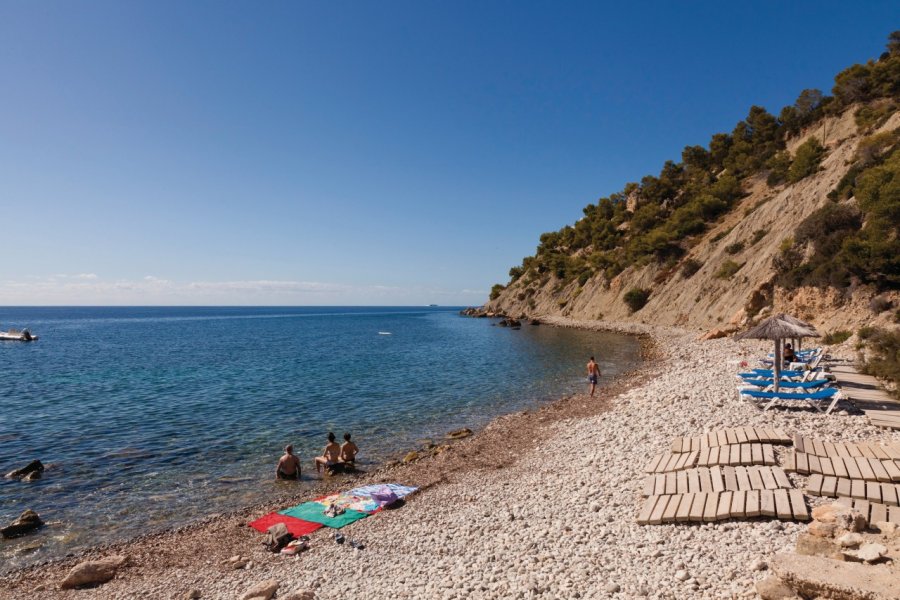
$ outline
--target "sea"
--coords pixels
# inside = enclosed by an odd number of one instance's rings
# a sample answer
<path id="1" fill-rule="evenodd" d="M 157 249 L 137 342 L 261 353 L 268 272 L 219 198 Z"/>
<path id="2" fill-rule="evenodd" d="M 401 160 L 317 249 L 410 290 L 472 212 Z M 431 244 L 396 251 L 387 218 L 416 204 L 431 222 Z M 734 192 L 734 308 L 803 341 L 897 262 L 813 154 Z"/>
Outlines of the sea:
<path id="1" fill-rule="evenodd" d="M 520 330 L 498 327 L 496 320 L 464 317 L 453 307 L 0 307 L 0 329 L 28 327 L 40 340 L 30 343 L 0 341 L 0 471 L 6 473 L 38 458 L 48 467 L 41 480 L 28 482 L 0 478 L 0 525 L 5 525 L 26 509 L 35 509 L 48 524 L 41 532 L 14 540 L 0 540 L 0 572 L 105 543 L 177 526 L 285 494 L 287 485 L 306 486 L 316 479 L 312 458 L 321 452 L 327 432 L 350 433 L 360 448 L 360 468 L 369 468 L 464 426 L 476 430 L 498 415 L 530 408 L 586 388 L 584 365 L 595 354 L 606 380 L 634 368 L 640 361 L 638 340 L 629 336 L 525 324 Z M 274 482 L 275 464 L 288 442 L 303 461 L 303 482 Z"/>

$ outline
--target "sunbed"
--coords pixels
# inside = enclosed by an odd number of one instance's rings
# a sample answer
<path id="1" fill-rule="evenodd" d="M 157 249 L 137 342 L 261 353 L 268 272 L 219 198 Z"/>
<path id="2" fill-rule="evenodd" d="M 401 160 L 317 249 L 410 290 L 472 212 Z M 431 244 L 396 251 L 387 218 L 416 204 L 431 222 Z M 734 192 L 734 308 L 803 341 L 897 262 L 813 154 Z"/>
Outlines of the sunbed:
<path id="1" fill-rule="evenodd" d="M 779 381 L 779 388 L 809 391 L 828 386 L 831 382 L 829 379 L 816 379 L 807 381 Z M 774 386 L 774 379 L 768 378 L 769 379 L 762 378 L 758 379 L 747 379 L 743 380 L 742 384 L 748 386 L 759 388 L 764 391 L 770 391 Z"/>
<path id="2" fill-rule="evenodd" d="M 833 410 L 841 396 L 840 390 L 830 387 L 810 392 L 802 393 L 783 392 L 785 391 L 772 392 L 752 390 L 740 390 L 739 395 L 748 397 L 761 404 L 768 400 L 762 408 L 766 411 L 778 401 L 805 401 L 820 412 L 823 412 L 822 406 L 830 401 L 827 408 L 823 413 L 828 414 Z"/>

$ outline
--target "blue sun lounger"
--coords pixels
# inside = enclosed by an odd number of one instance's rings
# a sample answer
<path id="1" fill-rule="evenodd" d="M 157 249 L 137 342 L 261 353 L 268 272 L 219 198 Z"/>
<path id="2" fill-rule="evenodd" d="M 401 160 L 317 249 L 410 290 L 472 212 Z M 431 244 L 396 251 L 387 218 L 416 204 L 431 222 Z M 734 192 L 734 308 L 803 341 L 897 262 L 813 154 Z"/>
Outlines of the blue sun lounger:
<path id="1" fill-rule="evenodd" d="M 778 401 L 805 401 L 821 413 L 822 411 L 822 405 L 831 401 L 824 413 L 828 414 L 833 410 L 841 396 L 840 391 L 836 388 L 826 388 L 820 390 L 804 393 L 796 393 L 780 391 L 776 392 L 771 392 L 751 390 L 739 390 L 739 395 L 748 397 L 761 404 L 766 400 L 770 401 L 762 407 L 765 412 Z"/>
<path id="2" fill-rule="evenodd" d="M 827 386 L 832 382 L 827 379 L 817 379 L 809 381 L 780 381 L 779 388 L 802 390 L 813 390 Z M 743 385 L 756 387 L 767 391 L 774 386 L 774 379 L 769 378 L 767 379 L 744 379 Z"/>

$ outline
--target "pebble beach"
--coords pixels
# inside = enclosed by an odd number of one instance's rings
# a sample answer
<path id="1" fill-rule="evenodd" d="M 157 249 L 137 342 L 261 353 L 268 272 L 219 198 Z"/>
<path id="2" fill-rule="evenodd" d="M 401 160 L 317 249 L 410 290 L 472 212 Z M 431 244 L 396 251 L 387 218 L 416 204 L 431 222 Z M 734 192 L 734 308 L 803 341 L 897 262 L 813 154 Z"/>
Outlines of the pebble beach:
<path id="1" fill-rule="evenodd" d="M 726 339 L 698 342 L 697 332 L 635 324 L 616 324 L 549 318 L 546 325 L 616 331 L 643 336 L 650 356 L 640 370 L 616 382 L 603 381 L 595 399 L 579 393 L 538 410 L 501 417 L 473 436 L 409 464 L 393 463 L 356 478 L 333 478 L 323 483 L 321 492 L 384 480 L 421 487 L 400 509 L 384 511 L 341 530 L 348 538 L 366 544 L 362 551 L 335 543 L 325 529 L 313 533 L 309 550 L 293 558 L 269 553 L 261 546 L 262 536 L 245 524 L 268 509 L 285 507 L 287 498 L 128 543 L 99 548 L 79 556 L 14 572 L 0 580 L 1 598 L 241 598 L 258 583 L 278 584 L 276 598 L 409 598 L 755 598 L 755 583 L 766 575 L 768 559 L 777 552 L 790 552 L 805 524 L 764 519 L 697 524 L 641 526 L 634 521 L 641 507 L 645 465 L 654 454 L 667 451 L 674 437 L 697 435 L 718 427 L 762 426 L 834 441 L 899 440 L 900 433 L 872 427 L 845 402 L 830 416 L 803 406 L 762 411 L 737 396 L 735 376 L 741 360 L 752 361 L 770 350 L 767 343 Z M 126 557 L 113 580 L 96 588 L 64 591 L 57 584 L 77 562 L 109 556 Z M 806 480 L 803 476 L 789 474 L 796 488 Z"/>

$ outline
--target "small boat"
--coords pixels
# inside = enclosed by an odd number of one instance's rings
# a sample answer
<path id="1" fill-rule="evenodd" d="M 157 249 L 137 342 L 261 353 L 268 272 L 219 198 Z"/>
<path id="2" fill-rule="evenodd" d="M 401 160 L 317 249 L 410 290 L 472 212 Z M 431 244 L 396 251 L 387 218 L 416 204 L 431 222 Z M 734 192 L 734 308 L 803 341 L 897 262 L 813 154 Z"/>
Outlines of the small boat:
<path id="1" fill-rule="evenodd" d="M 27 329 L 20 331 L 15 329 L 11 329 L 5 332 L 0 331 L 0 341 L 20 341 L 29 342 L 38 340 L 38 336 L 32 335 Z"/>

